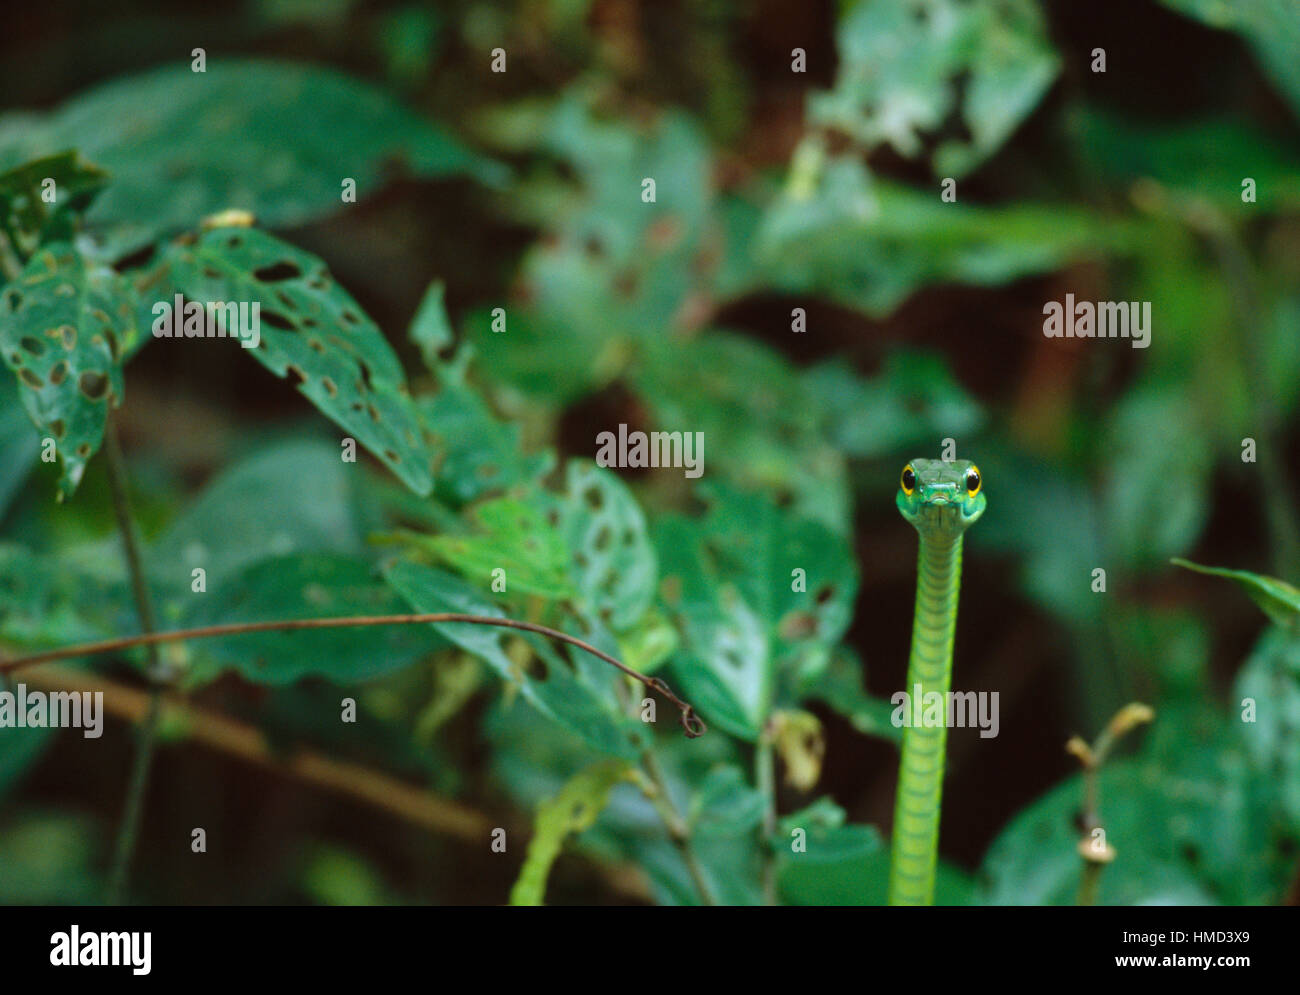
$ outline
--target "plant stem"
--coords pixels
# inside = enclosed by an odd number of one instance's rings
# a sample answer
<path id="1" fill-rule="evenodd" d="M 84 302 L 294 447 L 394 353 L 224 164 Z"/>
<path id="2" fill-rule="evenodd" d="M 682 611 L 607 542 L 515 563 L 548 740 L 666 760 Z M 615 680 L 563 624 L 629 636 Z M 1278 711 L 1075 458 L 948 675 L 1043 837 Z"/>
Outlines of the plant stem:
<path id="1" fill-rule="evenodd" d="M 758 789 L 764 801 L 763 822 L 763 845 L 761 849 L 762 869 L 762 888 L 764 904 L 770 906 L 777 904 L 775 866 L 772 844 L 775 838 L 777 826 L 774 744 L 768 731 L 764 730 L 759 739 L 755 755 L 755 775 Z"/>
<path id="2" fill-rule="evenodd" d="M 139 728 L 136 749 L 123 814 L 119 827 L 109 879 L 106 905 L 122 905 L 144 804 L 161 710 L 161 689 L 155 685 L 149 692 L 148 709 Z"/>
<path id="3" fill-rule="evenodd" d="M 649 798 L 659 813 L 672 840 L 679 852 L 703 904 L 715 907 L 718 902 L 691 845 L 689 827 L 669 793 L 666 779 L 652 749 L 647 749 L 642 755 L 642 766 L 647 777 L 654 789 L 654 794 Z"/>
<path id="4" fill-rule="evenodd" d="M 689 703 L 678 697 L 662 678 L 646 676 L 583 640 L 540 624 L 502 617 L 443 612 L 418 614 L 311 618 L 222 624 L 115 638 L 39 652 L 0 662 L 0 674 L 42 663 L 170 642 L 272 631 L 295 631 L 333 628 L 445 623 L 459 623 L 508 628 L 536 633 L 578 647 L 620 670 L 646 687 L 661 694 L 678 708 L 686 735 L 691 738 L 704 734 L 708 728 Z"/>
<path id="5" fill-rule="evenodd" d="M 151 687 L 148 710 L 139 729 L 135 755 L 109 877 L 107 905 L 121 904 L 125 890 L 142 814 L 161 709 L 161 694 L 158 652 L 155 643 L 148 646 Z M 146 636 L 156 630 L 156 620 L 145 577 L 129 497 L 126 472 L 114 421 L 111 416 L 106 426 L 105 439 L 106 466 L 114 508 L 126 558 L 139 619 Z"/>
<path id="6" fill-rule="evenodd" d="M 1082 767 L 1084 795 L 1080 820 L 1084 831 L 1077 848 L 1083 864 L 1076 904 L 1080 906 L 1092 906 L 1097 903 L 1101 873 L 1104 867 L 1115 859 L 1116 851 L 1105 839 L 1105 830 L 1099 811 L 1099 774 L 1101 767 L 1120 738 L 1139 725 L 1153 721 L 1156 714 L 1150 707 L 1139 702 L 1132 702 L 1116 712 L 1091 746 L 1075 735 L 1066 743 L 1066 750 L 1078 758 Z M 1101 830 L 1101 837 L 1094 839 L 1092 833 Z"/>
<path id="7" fill-rule="evenodd" d="M 1091 907 L 1096 906 L 1101 872 L 1104 865 L 1098 862 L 1085 860 L 1083 866 L 1080 887 L 1076 902 L 1079 907 Z"/>

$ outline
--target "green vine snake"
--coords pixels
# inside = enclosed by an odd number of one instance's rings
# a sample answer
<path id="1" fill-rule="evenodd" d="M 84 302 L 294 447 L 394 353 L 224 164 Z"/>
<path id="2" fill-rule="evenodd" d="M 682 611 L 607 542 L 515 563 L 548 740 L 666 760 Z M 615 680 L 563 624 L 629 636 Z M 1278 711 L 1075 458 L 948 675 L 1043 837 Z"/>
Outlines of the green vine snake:
<path id="1" fill-rule="evenodd" d="M 908 695 L 938 692 L 946 702 L 951 683 L 952 657 L 957 613 L 964 531 L 984 513 L 986 502 L 979 470 L 972 462 L 913 459 L 902 471 L 896 503 L 903 516 L 916 528 L 920 538 L 916 602 L 907 680 Z M 946 743 L 946 726 L 905 725 L 896 800 L 890 867 L 889 901 L 891 905 L 930 905 L 933 899 Z"/>

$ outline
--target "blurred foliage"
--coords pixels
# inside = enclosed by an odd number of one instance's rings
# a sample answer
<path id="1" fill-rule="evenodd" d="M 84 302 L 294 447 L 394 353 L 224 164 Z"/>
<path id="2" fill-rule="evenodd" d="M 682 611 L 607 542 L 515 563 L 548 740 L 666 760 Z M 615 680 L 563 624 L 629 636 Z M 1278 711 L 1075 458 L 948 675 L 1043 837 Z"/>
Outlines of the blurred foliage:
<path id="1" fill-rule="evenodd" d="M 140 4 L 87 16 L 65 36 L 21 40 L 57 67 L 4 78 L 19 105 L 0 114 L 0 349 L 15 377 L 0 385 L 0 635 L 9 653 L 131 633 L 139 628 L 98 454 L 110 416 L 124 427 L 149 587 L 163 627 L 366 613 L 467 611 L 552 625 L 669 682 L 712 727 L 702 739 L 684 739 L 669 704 L 585 653 L 520 631 L 460 625 L 252 634 L 165 648 L 184 693 L 259 729 L 275 757 L 302 746 L 424 786 L 508 826 L 506 848 L 386 827 L 366 804 L 247 783 L 243 766 L 192 750 L 185 722 L 163 731 L 170 774 L 156 779 L 140 895 L 159 902 L 615 901 L 874 904 L 885 900 L 897 738 L 886 699 L 902 680 L 913 588 L 914 538 L 892 509 L 899 467 L 951 439 L 982 467 L 990 509 L 969 540 L 955 685 L 1002 692 L 1001 740 L 953 738 L 937 900 L 947 903 L 1073 903 L 1079 895 L 1084 782 L 1061 747 L 1135 698 L 1155 708 L 1155 725 L 1098 772 L 1098 816 L 1118 857 L 1099 877 L 1103 903 L 1294 902 L 1300 826 L 1300 662 L 1294 467 L 1300 454 L 1300 100 L 1294 4 L 1172 0 L 1133 5 L 1136 28 L 1172 39 L 1158 57 L 1125 41 L 1130 5 L 1100 5 L 1095 30 L 1036 0 L 881 0 L 803 5 L 557 0 L 446 3 L 261 0 L 218 24 L 197 5 L 165 28 Z M 0 728 L 0 902 L 99 901 L 119 800 L 128 728 L 111 717 L 104 738 Z M 152 341 L 151 304 L 179 293 L 192 301 L 261 300 L 261 347 Z M 1152 344 L 1045 338 L 1041 306 L 1065 297 L 1153 302 Z M 706 475 L 594 466 L 596 434 L 629 430 L 703 432 Z M 252 851 L 217 874 L 191 872 L 172 835 L 202 824 L 241 824 Z M 80 662 L 118 689 L 139 681 L 143 653 Z M 158 67 L 103 62 L 104 38 L 128 39 Z M 177 60 L 209 36 L 205 73 Z M 1215 92 L 1179 85 L 1192 64 Z M 357 724 L 338 722 L 341 698 L 356 699 Z"/>

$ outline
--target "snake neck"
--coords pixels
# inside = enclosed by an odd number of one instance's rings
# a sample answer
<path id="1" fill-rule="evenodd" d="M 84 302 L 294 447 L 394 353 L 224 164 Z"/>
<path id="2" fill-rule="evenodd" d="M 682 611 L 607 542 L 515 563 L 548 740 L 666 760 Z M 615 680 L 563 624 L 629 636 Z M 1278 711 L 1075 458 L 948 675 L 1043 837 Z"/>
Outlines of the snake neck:
<path id="1" fill-rule="evenodd" d="M 937 860 L 937 843 L 945 762 L 946 726 L 910 725 L 905 727 L 895 812 L 889 898 L 892 905 L 927 905 L 932 903 Z M 916 606 L 906 689 L 914 716 L 932 691 L 946 697 L 951 685 L 952 658 L 959 592 L 963 536 L 920 533 Z"/>
<path id="2" fill-rule="evenodd" d="M 950 688 L 951 669 L 960 583 L 963 536 L 934 536 L 921 532 L 920 536 L 917 591 L 908 673 L 909 693 L 914 691 L 913 683 L 921 682 L 925 691 L 947 692 Z"/>

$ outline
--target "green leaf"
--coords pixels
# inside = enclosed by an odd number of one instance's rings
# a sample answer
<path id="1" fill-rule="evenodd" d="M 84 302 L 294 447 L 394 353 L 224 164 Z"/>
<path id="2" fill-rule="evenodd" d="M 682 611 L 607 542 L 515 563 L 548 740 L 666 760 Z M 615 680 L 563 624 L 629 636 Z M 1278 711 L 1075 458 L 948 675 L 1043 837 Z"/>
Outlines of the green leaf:
<path id="1" fill-rule="evenodd" d="M 623 860 L 633 861 L 648 874 L 659 901 L 669 904 L 699 905 L 699 894 L 654 805 L 638 787 L 617 785 L 601 818 L 576 841 L 583 850 L 604 861 Z M 545 721 L 536 711 L 507 707 L 496 707 L 487 718 L 487 731 L 493 745 L 492 762 L 494 775 L 522 804 L 533 805 L 561 790 L 564 771 L 575 770 L 590 762 L 588 748 L 580 739 L 557 724 Z M 670 796 L 680 811 L 689 811 L 699 785 L 717 768 L 750 762 L 741 757 L 737 742 L 726 736 L 710 734 L 691 741 L 679 735 L 658 738 L 654 746 Z M 760 867 L 756 836 L 722 835 L 696 837 L 696 856 L 717 900 L 729 904 L 757 904 L 761 902 Z"/>
<path id="2" fill-rule="evenodd" d="M 964 8 L 975 21 L 978 43 L 970 60 L 961 116 L 971 135 L 970 143 L 950 141 L 940 145 L 933 161 L 936 176 L 961 176 L 982 164 L 1009 139 L 1023 120 L 1027 119 L 1050 89 L 1062 65 L 1047 36 L 1045 18 L 1036 0 L 1014 0 L 1010 2 L 982 3 Z"/>
<path id="3" fill-rule="evenodd" d="M 762 822 L 766 804 L 764 796 L 749 784 L 742 769 L 736 765 L 719 765 L 710 770 L 700 785 L 692 801 L 688 816 L 693 834 L 705 837 L 736 838 L 755 831 Z"/>
<path id="4" fill-rule="evenodd" d="M 683 636 L 682 648 L 672 661 L 684 692 L 706 719 L 747 740 L 755 741 L 779 696 L 794 698 L 794 689 L 823 670 L 849 622 L 857 584 L 855 564 L 845 540 L 821 524 L 794 516 L 761 497 L 718 485 L 703 489 L 711 505 L 704 519 L 664 518 L 653 528 L 666 607 L 676 619 Z"/>
<path id="5" fill-rule="evenodd" d="M 0 346 L 6 363 L 17 375 L 25 409 L 42 434 L 54 439 L 63 470 L 59 486 L 61 500 L 75 492 L 90 458 L 101 446 L 110 405 L 121 404 L 124 389 L 120 364 L 121 356 L 136 345 L 140 334 L 135 323 L 135 299 L 129 284 L 109 268 L 88 262 L 66 242 L 43 249 L 30 259 L 20 278 L 0 293 Z"/>
<path id="6" fill-rule="evenodd" d="M 1078 148 L 1091 169 L 1117 187 L 1127 190 L 1140 179 L 1153 179 L 1166 188 L 1208 200 L 1219 210 L 1253 216 L 1263 210 L 1282 211 L 1300 205 L 1300 176 L 1296 172 L 1297 146 L 1235 118 L 1213 118 L 1166 124 L 1145 120 L 1135 120 L 1089 107 L 1078 112 Z M 1249 203 L 1242 201 L 1242 180 L 1248 177 L 1256 181 L 1257 202 Z M 1160 244 L 1160 252 L 1168 253 L 1171 246 Z"/>
<path id="7" fill-rule="evenodd" d="M 368 562 L 340 554 L 314 552 L 260 560 L 204 594 L 195 594 L 182 621 L 187 626 L 302 618 L 404 614 L 409 611 L 404 601 L 387 585 L 378 580 Z M 192 651 L 210 659 L 219 666 L 233 668 L 255 684 L 286 685 L 307 675 L 324 677 L 341 684 L 367 681 L 404 667 L 448 645 L 427 626 L 393 625 L 388 626 L 254 633 L 206 640 L 193 644 Z"/>
<path id="8" fill-rule="evenodd" d="M 793 823 L 786 832 L 778 851 L 778 885 L 783 898 L 789 903 L 798 905 L 815 904 L 884 904 L 887 894 L 881 895 L 879 857 L 888 852 L 876 827 L 863 825 L 807 826 L 787 818 L 786 823 Z M 790 841 L 795 830 L 803 830 L 805 850 L 793 851 Z"/>
<path id="9" fill-rule="evenodd" d="M 443 377 L 437 394 L 419 398 L 416 402 L 433 450 L 441 456 L 436 467 L 435 494 L 457 507 L 479 498 L 529 484 L 548 474 L 554 465 L 554 455 L 550 451 L 528 454 L 521 449 L 519 426 L 497 419 L 480 393 L 464 381 L 454 377 Z"/>
<path id="10" fill-rule="evenodd" d="M 889 353 L 879 374 L 868 378 L 859 377 L 840 359 L 816 365 L 804 375 L 809 394 L 823 413 L 831 441 L 844 452 L 860 458 L 877 458 L 913 448 L 936 438 L 952 437 L 958 439 L 972 435 L 984 422 L 983 410 L 956 378 L 943 355 L 905 349 Z"/>
<path id="11" fill-rule="evenodd" d="M 0 547 L 0 637 L 7 643 L 23 646 L 47 646 L 96 640 L 134 630 L 138 623 L 126 578 L 90 568 L 68 555 L 57 557 L 16 544 L 2 543 Z"/>
<path id="12" fill-rule="evenodd" d="M 894 708 L 889 701 L 871 696 L 864 690 L 861 664 L 855 653 L 847 647 L 841 647 L 832 656 L 831 662 L 824 672 L 804 688 L 802 693 L 812 700 L 821 701 L 846 718 L 858 732 L 886 739 L 896 744 L 902 744 L 903 729 L 892 722 L 891 717 Z"/>
<path id="13" fill-rule="evenodd" d="M 629 629 L 615 634 L 619 649 L 619 657 L 625 664 L 643 674 L 649 674 L 660 667 L 679 646 L 678 635 L 670 620 L 656 609 L 651 608 Z"/>
<path id="14" fill-rule="evenodd" d="M 550 450 L 532 454 L 522 452 L 519 427 L 498 419 L 483 395 L 465 379 L 473 348 L 465 345 L 454 357 L 445 360 L 439 355 L 450 347 L 455 338 L 443 301 L 443 285 L 437 281 L 428 288 L 412 322 L 409 336 L 420 347 L 426 367 L 436 376 L 438 391 L 417 401 L 429 443 L 439 455 L 435 488 L 439 498 L 455 506 L 533 481 L 551 472 L 555 460 Z"/>
<path id="15" fill-rule="evenodd" d="M 809 118 L 817 125 L 839 128 L 869 148 L 888 143 L 903 157 L 914 158 L 924 150 L 923 134 L 938 132 L 958 103 L 973 140 L 968 143 L 949 142 L 939 148 L 934 164 L 936 175 L 963 175 L 996 151 L 1041 99 L 1059 71 L 1060 61 L 1047 41 L 1043 16 L 1032 0 L 965 3 L 939 0 L 921 5 L 881 2 L 860 2 L 842 18 L 837 29 L 839 64 L 834 89 L 809 99 Z M 958 87 L 958 76 L 965 78 L 965 88 Z"/>
<path id="16" fill-rule="evenodd" d="M 804 809 L 782 818 L 778 838 L 771 841 L 776 854 L 779 891 L 786 902 L 796 905 L 885 905 L 888 901 L 890 849 L 874 826 L 847 823 L 847 813 L 828 798 L 821 798 Z M 973 884 L 967 873 L 941 860 L 936 874 L 935 905 L 968 905 L 972 901 Z"/>
<path id="17" fill-rule="evenodd" d="M 666 329 L 676 327 L 699 279 L 699 260 L 710 229 L 713 194 L 707 142 L 689 118 L 675 111 L 660 115 L 653 128 L 641 129 L 599 118 L 576 91 L 564 96 L 539 127 L 538 148 L 564 160 L 578 176 L 580 189 L 558 207 L 550 201 L 533 210 L 537 223 L 554 230 L 553 236 L 527 252 L 517 281 L 526 300 L 508 308 L 507 331 L 494 333 L 489 309 L 472 315 L 463 328 L 485 369 L 527 394 L 560 406 L 612 381 L 627 369 L 641 344 L 662 338 Z M 642 181 L 648 177 L 656 182 L 656 200 L 642 201 Z M 555 341 L 565 341 L 566 349 L 554 349 Z"/>
<path id="18" fill-rule="evenodd" d="M 202 74 L 186 63 L 169 65 L 100 85 L 46 116 L 15 115 L 0 118 L 0 165 L 10 165 L 73 146 L 113 174 L 113 182 L 88 213 L 88 220 L 105 230 L 114 251 L 125 253 L 168 231 L 192 226 L 199 218 L 227 209 L 247 209 L 268 227 L 294 227 L 341 209 L 344 178 L 355 179 L 358 198 L 372 194 L 387 181 L 394 160 L 418 176 L 469 175 L 490 183 L 502 179 L 502 168 L 469 152 L 444 132 L 401 106 L 381 90 L 328 68 L 289 62 L 213 57 Z"/>
<path id="19" fill-rule="evenodd" d="M 1171 563 L 1202 574 L 1227 578 L 1236 581 L 1275 624 L 1285 628 L 1293 628 L 1300 624 L 1300 589 L 1286 582 L 1270 577 L 1241 570 L 1203 566 L 1180 558 L 1173 558 Z"/>
<path id="20" fill-rule="evenodd" d="M 17 382 L 0 376 L 0 518 L 4 515 L 30 475 L 40 450 L 39 437 L 33 433 L 31 423 L 21 403 Z"/>
<path id="21" fill-rule="evenodd" d="M 454 336 L 444 305 L 444 284 L 440 281 L 434 281 L 428 288 L 418 307 L 409 331 L 410 340 L 419 347 L 426 366 L 432 372 L 439 373 L 444 364 L 438 354 L 452 344 Z"/>
<path id="22" fill-rule="evenodd" d="M 84 159 L 74 150 L 45 157 L 25 164 L 0 175 L 0 229 L 23 260 L 28 258 L 45 242 L 68 239 L 71 235 L 70 215 L 86 208 L 109 180 L 106 173 Z M 46 202 L 47 181 L 53 181 L 54 203 Z"/>
<path id="23" fill-rule="evenodd" d="M 1300 838 L 1300 632 L 1271 627 L 1259 640 L 1238 676 L 1235 686 L 1234 704 L 1243 716 L 1241 731 L 1248 753 L 1276 788 L 1280 807 L 1289 821 L 1292 835 Z M 1249 721 L 1245 720 L 1248 701 L 1253 704 Z"/>
<path id="24" fill-rule="evenodd" d="M 704 472 L 724 475 L 726 480 L 740 488 L 776 492 L 800 514 L 817 520 L 846 535 L 851 529 L 851 501 L 843 457 L 825 437 L 817 398 L 797 368 L 773 349 L 741 334 L 712 330 L 683 345 L 679 340 L 663 339 L 646 342 L 639 362 L 628 372 L 653 414 L 653 428 L 663 431 L 695 431 L 703 434 L 703 452 L 696 453 Z M 688 349 L 693 361 L 683 364 L 683 349 Z M 765 386 L 760 392 L 752 388 L 757 382 Z"/>
<path id="25" fill-rule="evenodd" d="M 616 379 L 635 354 L 635 342 L 661 332 L 680 304 L 682 288 L 677 264 L 652 252 L 622 268 L 606 256 L 594 256 L 572 235 L 532 248 L 523 263 L 520 280 L 528 295 L 528 305 L 508 307 L 505 332 L 493 332 L 490 310 L 471 314 L 463 328 L 486 372 L 532 396 L 560 406 Z M 565 341 L 566 349 L 555 349 L 556 341 Z"/>
<path id="26" fill-rule="evenodd" d="M 1098 807 L 1108 844 L 1118 852 L 1115 860 L 1100 873 L 1098 904 L 1254 904 L 1278 900 L 1295 860 L 1282 852 L 1275 828 L 1276 788 L 1253 768 L 1230 724 L 1203 706 L 1163 707 L 1151 732 L 1151 747 L 1135 758 L 1109 759 L 1098 774 Z M 1076 819 L 1084 800 L 1081 774 L 1066 779 L 1017 815 L 991 845 L 981 866 L 981 902 L 991 904 L 1036 905 L 1076 903 L 1083 862 L 1076 848 L 1081 834 Z"/>
<path id="27" fill-rule="evenodd" d="M 760 275 L 776 288 L 797 294 L 817 294 L 875 316 L 888 315 L 918 288 L 941 282 L 956 282 L 979 286 L 996 286 L 1129 244 L 1134 238 L 1131 224 L 1105 223 L 1086 212 L 1062 205 L 1030 204 L 993 207 L 941 202 L 934 193 L 872 180 L 865 166 L 856 158 L 835 155 L 804 188 L 790 189 L 770 206 L 756 236 L 755 263 Z"/>
<path id="28" fill-rule="evenodd" d="M 648 537 L 644 515 L 628 488 L 614 473 L 582 459 L 573 459 L 566 466 L 566 491 L 563 500 L 555 503 L 558 531 L 571 559 L 570 571 L 581 608 L 615 630 L 627 630 L 641 618 L 652 600 L 658 576 L 656 555 Z"/>
<path id="29" fill-rule="evenodd" d="M 651 129 L 636 130 L 623 121 L 601 120 L 573 91 L 558 103 L 542 135 L 542 148 L 570 163 L 583 185 L 584 198 L 580 209 L 564 223 L 565 230 L 579 245 L 593 244 L 617 266 L 644 265 L 646 248 L 686 254 L 697 238 L 712 195 L 708 145 L 700 130 L 686 114 L 673 110 L 660 115 Z M 642 180 L 648 177 L 656 181 L 656 200 L 648 204 L 642 200 Z"/>
<path id="30" fill-rule="evenodd" d="M 193 600 L 218 596 L 248 568 L 263 560 L 310 552 L 331 552 L 356 556 L 366 553 L 360 480 L 355 467 L 341 462 L 337 446 L 317 440 L 293 439 L 262 447 L 222 472 L 145 550 L 146 569 L 157 590 L 155 597 L 160 617 L 177 619 L 193 610 Z M 208 594 L 192 591 L 194 569 L 204 569 Z M 297 501 L 294 495 L 311 494 L 311 501 Z M 284 514 L 290 502 L 294 513 Z"/>
<path id="31" fill-rule="evenodd" d="M 635 761 L 641 748 L 642 724 L 623 716 L 613 688 L 618 673 L 597 660 L 592 667 L 583 662 L 570 663 L 557 656 L 540 638 L 523 637 L 504 629 L 447 622 L 436 626 L 441 634 L 465 650 L 479 657 L 534 707 L 584 740 L 590 747 L 603 754 Z M 399 560 L 389 565 L 384 576 L 417 612 L 426 613 L 445 611 L 504 617 L 502 611 L 454 574 Z M 521 640 L 531 647 L 541 673 L 530 672 L 527 661 L 513 658 L 506 644 L 509 639 Z"/>
<path id="32" fill-rule="evenodd" d="M 526 858 L 511 892 L 509 904 L 513 906 L 539 906 L 543 904 L 547 879 L 566 837 L 583 831 L 591 826 L 604 808 L 614 785 L 628 776 L 629 766 L 622 761 L 606 761 L 580 772 L 570 779 L 556 796 L 538 805 L 533 837 L 529 843 Z"/>
<path id="33" fill-rule="evenodd" d="M 563 539 L 545 515 L 531 504 L 514 498 L 498 498 L 485 501 L 473 507 L 468 515 L 477 534 L 413 537 L 414 544 L 460 571 L 475 588 L 484 591 L 491 590 L 496 569 L 505 570 L 505 592 L 535 594 L 554 599 L 570 598 L 574 591 L 569 579 L 569 553 Z"/>
<path id="34" fill-rule="evenodd" d="M 363 444 L 413 491 L 425 496 L 432 490 L 431 458 L 424 445 L 419 417 L 411 400 L 399 360 L 381 332 L 343 288 L 336 283 L 321 260 L 260 230 L 241 228 L 219 228 L 203 233 L 193 245 L 183 241 L 168 248 L 175 285 L 188 299 L 199 302 L 246 302 L 260 305 L 260 345 L 249 350 L 256 359 L 281 378 L 292 373 L 300 390 L 320 411 Z"/>

